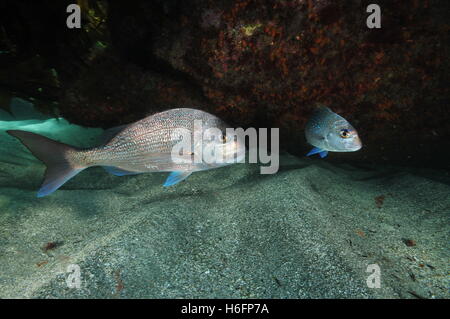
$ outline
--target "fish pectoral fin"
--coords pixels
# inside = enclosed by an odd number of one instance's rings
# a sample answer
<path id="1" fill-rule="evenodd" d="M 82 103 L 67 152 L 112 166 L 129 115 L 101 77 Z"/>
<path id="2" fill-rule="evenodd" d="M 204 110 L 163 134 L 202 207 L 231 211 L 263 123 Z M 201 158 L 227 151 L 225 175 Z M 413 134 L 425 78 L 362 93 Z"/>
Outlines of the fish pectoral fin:
<path id="1" fill-rule="evenodd" d="M 170 174 L 163 185 L 164 187 L 172 186 L 180 182 L 185 179 L 193 173 L 188 171 L 187 172 L 181 171 L 175 171 L 171 173 Z"/>
<path id="2" fill-rule="evenodd" d="M 328 151 L 323 151 L 319 153 L 320 157 L 323 158 L 327 156 L 328 155 Z"/>
<path id="3" fill-rule="evenodd" d="M 112 166 L 103 166 L 104 169 L 108 172 L 116 176 L 134 175 L 139 174 L 141 173 L 137 172 L 134 172 L 125 170 Z"/>
<path id="4" fill-rule="evenodd" d="M 328 153 L 328 152 L 324 150 L 317 147 L 314 147 L 311 151 L 306 154 L 306 156 L 310 156 L 315 154 Z M 326 154 L 325 155 L 326 157 Z"/>

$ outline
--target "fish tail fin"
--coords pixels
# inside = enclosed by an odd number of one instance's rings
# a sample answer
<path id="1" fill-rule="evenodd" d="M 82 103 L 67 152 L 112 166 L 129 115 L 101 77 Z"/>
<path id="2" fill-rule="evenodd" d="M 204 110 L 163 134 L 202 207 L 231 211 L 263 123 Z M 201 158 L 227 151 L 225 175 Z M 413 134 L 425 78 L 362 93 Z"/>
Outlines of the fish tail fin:
<path id="1" fill-rule="evenodd" d="M 18 130 L 9 130 L 7 133 L 19 139 L 30 151 L 34 156 L 46 165 L 46 170 L 44 180 L 40 189 L 37 194 L 37 197 L 44 197 L 54 192 L 66 182 L 85 168 L 78 165 L 74 165 L 69 156 L 67 151 L 77 151 L 74 147 L 55 141 L 43 136 L 30 132 Z"/>

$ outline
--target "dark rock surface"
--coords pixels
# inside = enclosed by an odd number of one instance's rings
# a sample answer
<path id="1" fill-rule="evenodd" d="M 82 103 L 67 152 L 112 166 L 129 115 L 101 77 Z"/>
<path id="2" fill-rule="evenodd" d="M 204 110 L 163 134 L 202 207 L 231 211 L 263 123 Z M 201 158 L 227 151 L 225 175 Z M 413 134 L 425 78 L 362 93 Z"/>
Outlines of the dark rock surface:
<path id="1" fill-rule="evenodd" d="M 132 2 L 104 1 L 79 1 L 83 14 L 82 30 L 70 30 L 65 27 L 67 1 L 34 1 L 30 3 L 7 1 L 0 5 L 0 87 L 2 99 L 11 94 L 33 99 L 36 105 L 46 112 L 58 112 L 73 123 L 97 127 L 108 127 L 138 120 L 147 114 L 174 107 L 195 106 L 219 115 L 234 126 L 280 127 L 281 147 L 295 154 L 304 154 L 308 147 L 303 136 L 304 125 L 312 109 L 318 104 L 325 104 L 351 121 L 359 131 L 365 147 L 355 154 L 333 154 L 333 158 L 340 160 L 406 163 L 417 165 L 449 165 L 448 156 L 441 151 L 449 148 L 450 120 L 448 82 L 449 26 L 445 16 L 449 6 L 447 1 L 377 1 L 382 10 L 382 29 L 367 29 L 366 24 L 368 1 L 251 0 L 221 1 L 202 0 L 186 1 L 138 1 Z"/>

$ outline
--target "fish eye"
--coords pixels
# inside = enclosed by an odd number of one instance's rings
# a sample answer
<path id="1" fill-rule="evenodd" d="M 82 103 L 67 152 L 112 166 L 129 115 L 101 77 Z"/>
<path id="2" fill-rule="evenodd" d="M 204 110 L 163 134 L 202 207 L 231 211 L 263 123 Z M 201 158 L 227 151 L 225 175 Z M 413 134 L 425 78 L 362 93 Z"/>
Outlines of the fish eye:
<path id="1" fill-rule="evenodd" d="M 343 138 L 349 138 L 351 134 L 349 130 L 347 129 L 342 129 L 340 132 L 340 136 Z"/>

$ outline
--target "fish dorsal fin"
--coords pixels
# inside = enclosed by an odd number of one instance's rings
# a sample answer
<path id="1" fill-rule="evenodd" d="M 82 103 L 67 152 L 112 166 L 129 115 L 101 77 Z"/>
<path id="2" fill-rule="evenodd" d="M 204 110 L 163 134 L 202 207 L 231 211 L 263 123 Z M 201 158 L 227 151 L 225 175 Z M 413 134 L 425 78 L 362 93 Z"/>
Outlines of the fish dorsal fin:
<path id="1" fill-rule="evenodd" d="M 129 126 L 129 124 L 125 124 L 125 125 L 118 126 L 107 129 L 106 129 L 100 137 L 100 144 L 105 145 L 103 144 L 107 144 L 110 141 L 121 132 Z"/>

